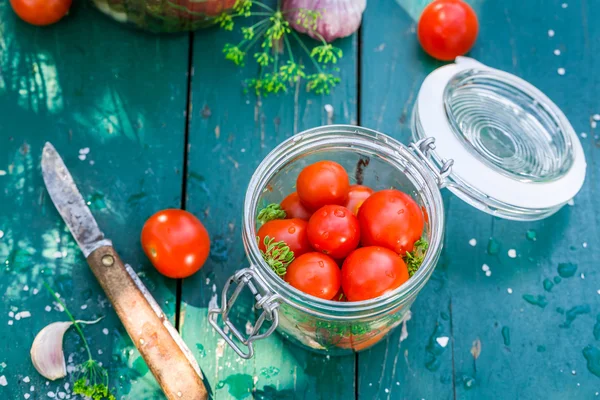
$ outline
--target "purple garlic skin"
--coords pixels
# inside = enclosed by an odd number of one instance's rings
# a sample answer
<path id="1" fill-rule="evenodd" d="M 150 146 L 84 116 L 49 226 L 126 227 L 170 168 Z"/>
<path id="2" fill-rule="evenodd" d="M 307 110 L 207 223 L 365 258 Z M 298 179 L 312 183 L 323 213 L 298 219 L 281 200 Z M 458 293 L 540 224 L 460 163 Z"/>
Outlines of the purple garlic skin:
<path id="1" fill-rule="evenodd" d="M 301 33 L 305 33 L 315 39 L 320 40 L 319 36 L 313 31 L 307 29 L 298 23 L 298 9 L 303 9 L 320 12 L 321 16 L 317 21 L 317 25 L 315 31 L 324 38 L 326 42 L 331 42 L 336 39 L 346 37 L 354 33 L 359 27 L 362 21 L 362 15 L 366 7 L 366 0 L 283 0 L 282 5 L 282 11 L 291 10 L 295 10 L 285 13 L 285 18 L 295 30 Z"/>

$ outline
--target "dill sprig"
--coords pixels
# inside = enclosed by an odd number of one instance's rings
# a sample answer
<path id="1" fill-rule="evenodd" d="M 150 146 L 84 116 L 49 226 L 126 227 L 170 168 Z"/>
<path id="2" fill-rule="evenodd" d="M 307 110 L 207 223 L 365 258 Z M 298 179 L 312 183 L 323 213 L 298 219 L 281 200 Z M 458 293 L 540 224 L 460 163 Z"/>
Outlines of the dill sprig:
<path id="1" fill-rule="evenodd" d="M 410 277 L 412 277 L 417 271 L 421 265 L 425 257 L 425 255 L 429 245 L 425 239 L 421 238 L 414 243 L 413 250 L 405 253 L 404 260 L 407 265 Z"/>
<path id="2" fill-rule="evenodd" d="M 236 25 L 234 19 L 238 18 L 259 17 L 259 21 L 250 26 L 244 26 L 239 29 L 242 39 L 237 44 L 227 43 L 223 49 L 224 57 L 239 66 L 245 65 L 246 60 L 250 55 L 260 68 L 258 77 L 245 80 L 247 88 L 253 90 L 257 96 L 265 96 L 271 93 L 286 92 L 288 87 L 297 83 L 301 80 L 306 80 L 306 90 L 318 94 L 327 94 L 340 82 L 340 78 L 329 71 L 338 72 L 338 68 L 329 68 L 343 56 L 342 50 L 328 43 L 316 30 L 317 22 L 321 16 L 321 11 L 304 9 L 282 10 L 279 1 L 275 9 L 259 1 L 245 0 L 237 0 L 232 10 L 224 12 L 216 19 L 216 23 L 224 30 L 233 31 Z M 298 12 L 296 23 L 319 40 L 320 44 L 310 50 L 284 17 L 291 12 Z M 297 62 L 291 44 L 292 39 L 296 41 L 314 65 L 316 72 L 308 74 L 305 70 L 305 66 Z"/>
<path id="3" fill-rule="evenodd" d="M 284 276 L 290 263 L 294 260 L 294 253 L 284 241 L 280 241 L 276 242 L 274 238 L 270 238 L 269 236 L 265 236 L 263 243 L 264 243 L 265 251 L 260 250 L 263 258 L 275 273 L 280 276 Z"/>
<path id="4" fill-rule="evenodd" d="M 277 219 L 285 219 L 287 215 L 285 211 L 281 209 L 280 205 L 276 203 L 273 203 L 268 205 L 259 212 L 257 218 L 259 222 L 263 224 L 269 221 Z"/>
<path id="5" fill-rule="evenodd" d="M 116 400 L 115 396 L 111 394 L 108 387 L 109 383 L 108 371 L 102 367 L 98 361 L 94 360 L 88 343 L 80 325 L 80 321 L 76 320 L 65 304 L 56 293 L 45 281 L 43 284 L 57 302 L 61 305 L 65 312 L 72 322 L 75 328 L 82 340 L 88 356 L 88 359 L 79 366 L 80 374 L 73 387 L 73 394 L 81 395 L 94 400 Z"/>

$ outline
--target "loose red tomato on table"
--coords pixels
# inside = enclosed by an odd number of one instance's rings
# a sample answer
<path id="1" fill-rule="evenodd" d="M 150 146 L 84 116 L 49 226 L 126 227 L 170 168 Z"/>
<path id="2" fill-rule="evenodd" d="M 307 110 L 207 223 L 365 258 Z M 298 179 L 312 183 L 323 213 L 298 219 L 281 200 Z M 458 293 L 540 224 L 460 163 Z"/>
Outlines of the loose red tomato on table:
<path id="1" fill-rule="evenodd" d="M 391 250 L 382 247 L 374 246 L 370 246 L 357 249 L 346 258 L 342 267 L 342 288 L 345 295 L 349 301 L 360 301 L 375 298 L 397 288 L 409 279 L 409 273 L 406 265 L 400 256 Z"/>
<path id="2" fill-rule="evenodd" d="M 277 219 L 269 221 L 260 227 L 257 234 L 259 238 L 259 249 L 264 252 L 266 250 L 264 242 L 266 236 L 278 242 L 282 241 L 293 251 L 296 258 L 299 256 L 313 250 L 308 240 L 307 233 L 307 222 L 301 219 L 295 218 L 291 219 Z"/>
<path id="3" fill-rule="evenodd" d="M 33 25 L 42 26 L 53 24 L 58 21 L 67 14 L 72 4 L 72 0 L 10 0 L 11 5 L 16 14 L 24 21 Z"/>
<path id="4" fill-rule="evenodd" d="M 358 246 L 360 239 L 360 232 L 358 220 L 348 209 L 342 206 L 334 205 L 328 205 L 321 208 L 314 213 L 309 220 L 307 229 L 308 239 L 313 248 L 318 251 L 328 255 L 335 259 L 341 259 L 345 257 Z"/>
<path id="5" fill-rule="evenodd" d="M 312 214 L 312 212 L 305 207 L 300 200 L 300 199 L 296 191 L 289 195 L 280 203 L 280 207 L 286 212 L 287 218 L 299 218 L 305 220 L 309 220 Z"/>
<path id="6" fill-rule="evenodd" d="M 424 227 L 424 220 L 422 212 L 418 204 L 407 194 L 394 189 L 378 191 L 370 196 L 361 206 L 358 215 L 361 234 L 361 245 L 366 246 L 382 246 L 393 250 L 400 255 L 404 255 L 408 251 L 412 251 L 414 243 L 421 237 Z"/>
<path id="7" fill-rule="evenodd" d="M 361 185 L 351 185 L 349 190 L 348 197 L 345 207 L 351 211 L 356 216 L 360 207 L 367 198 L 371 196 L 374 192 L 371 188 Z"/>
<path id="8" fill-rule="evenodd" d="M 341 282 L 341 273 L 337 264 L 332 258 L 324 254 L 315 252 L 310 252 L 297 257 L 288 267 L 285 276 L 285 280 L 292 286 L 306 293 L 322 299 L 329 300 L 333 300 L 340 288 Z"/>
<path id="9" fill-rule="evenodd" d="M 296 187 L 298 195 L 303 205 L 310 210 L 316 210 L 326 205 L 343 205 L 347 202 L 349 187 L 349 181 L 348 174 L 340 164 L 332 161 L 319 161 L 304 168 L 299 174 Z"/>
<path id="10" fill-rule="evenodd" d="M 161 274 L 171 278 L 185 278 L 198 271 L 204 264 L 209 254 L 210 248 L 210 241 L 208 233 L 202 223 L 192 214 L 184 210 L 174 209 L 167 209 L 158 212 L 149 218 L 144 225 L 141 234 L 141 242 L 144 251 L 152 263 Z"/>
<path id="11" fill-rule="evenodd" d="M 475 43 L 478 33 L 478 22 L 477 17 L 474 11 L 468 4 L 461 0 L 435 0 L 424 9 L 420 18 L 418 25 L 418 38 L 423 50 L 436 59 L 447 61 L 455 59 L 458 56 L 463 55 L 469 51 Z"/>

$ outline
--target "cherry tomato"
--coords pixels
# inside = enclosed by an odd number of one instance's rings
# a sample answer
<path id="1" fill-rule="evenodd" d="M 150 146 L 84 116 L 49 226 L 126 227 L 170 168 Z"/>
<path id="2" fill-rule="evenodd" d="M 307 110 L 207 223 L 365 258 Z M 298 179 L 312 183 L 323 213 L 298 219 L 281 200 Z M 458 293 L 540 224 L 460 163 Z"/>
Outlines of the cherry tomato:
<path id="1" fill-rule="evenodd" d="M 72 0 L 10 0 L 11 5 L 16 14 L 24 21 L 33 25 L 42 26 L 53 24 L 58 21 L 67 14 L 72 4 Z"/>
<path id="2" fill-rule="evenodd" d="M 409 273 L 406 265 L 400 256 L 391 250 L 383 247 L 373 246 L 359 248 L 351 253 L 346 259 L 342 267 L 342 287 L 345 295 L 349 301 L 358 301 L 370 299 L 378 297 L 389 291 L 394 290 L 409 279 Z"/>
<path id="3" fill-rule="evenodd" d="M 313 214 L 308 223 L 308 239 L 313 248 L 318 251 L 328 255 L 335 259 L 341 259 L 345 257 L 358 246 L 360 239 L 360 233 L 358 220 L 348 209 L 342 206 L 334 205 L 329 205 L 321 208 Z"/>
<path id="4" fill-rule="evenodd" d="M 281 208 L 286 212 L 288 218 L 298 218 L 309 221 L 312 212 L 307 209 L 301 202 L 297 192 L 293 192 L 284 199 L 280 204 Z"/>
<path id="5" fill-rule="evenodd" d="M 424 226 L 424 219 L 421 210 L 416 202 L 409 195 L 397 190 L 391 189 L 376 192 L 367 199 L 360 208 L 358 215 L 361 234 L 361 245 L 366 246 L 382 246 L 393 250 L 400 255 L 412 250 L 414 242 L 421 238 Z"/>
<path id="6" fill-rule="evenodd" d="M 351 211 L 356 216 L 360 207 L 364 201 L 374 193 L 372 189 L 366 186 L 360 185 L 351 185 L 349 190 L 348 197 L 345 207 Z"/>
<path id="7" fill-rule="evenodd" d="M 260 250 L 265 251 L 264 238 L 268 236 L 276 241 L 282 241 L 286 243 L 290 250 L 294 252 L 294 256 L 297 257 L 312 250 L 312 249 L 307 237 L 307 222 L 297 218 L 291 219 L 278 219 L 269 221 L 260 227 L 257 234 L 259 238 L 259 246 Z"/>
<path id="8" fill-rule="evenodd" d="M 168 209 L 158 212 L 149 218 L 143 226 L 141 234 L 141 242 L 144 251 L 152 263 L 161 274 L 171 278 L 185 278 L 197 272 L 204 264 L 209 254 L 210 248 L 210 241 L 208 233 L 202 223 L 192 214 L 184 210 L 174 209 Z"/>
<path id="9" fill-rule="evenodd" d="M 425 8 L 420 18 L 418 25 L 418 39 L 425 52 L 437 59 L 446 61 L 453 60 L 458 56 L 465 54 L 471 49 L 475 42 L 478 34 L 478 22 L 477 17 L 474 11 L 468 4 L 461 0 L 436 0 Z"/>
<path id="10" fill-rule="evenodd" d="M 343 205 L 347 202 L 349 187 L 349 179 L 347 173 L 342 166 L 337 163 L 330 161 L 319 161 L 304 168 L 300 173 L 297 179 L 297 192 L 303 204 L 310 210 L 316 210 L 325 205 Z"/>
<path id="11" fill-rule="evenodd" d="M 341 281 L 341 273 L 335 261 L 330 257 L 321 253 L 313 252 L 309 252 L 298 257 L 288 266 L 285 279 L 290 285 L 304 292 L 313 296 L 328 300 L 333 299 L 340 289 Z"/>

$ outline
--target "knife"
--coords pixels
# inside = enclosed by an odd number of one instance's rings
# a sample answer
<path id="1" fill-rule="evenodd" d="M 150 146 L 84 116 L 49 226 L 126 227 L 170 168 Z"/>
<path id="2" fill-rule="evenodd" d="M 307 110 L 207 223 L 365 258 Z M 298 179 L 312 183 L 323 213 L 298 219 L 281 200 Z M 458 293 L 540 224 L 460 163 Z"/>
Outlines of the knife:
<path id="1" fill-rule="evenodd" d="M 62 159 L 53 146 L 48 141 L 43 148 L 41 167 L 45 184 L 52 201 L 68 227 L 83 253 L 89 265 L 113 306 L 129 335 L 169 400 L 204 400 L 208 397 L 200 369 L 191 352 L 163 312 L 158 304 L 129 265 L 123 263 L 112 246 L 112 242 L 104 237 Z"/>

